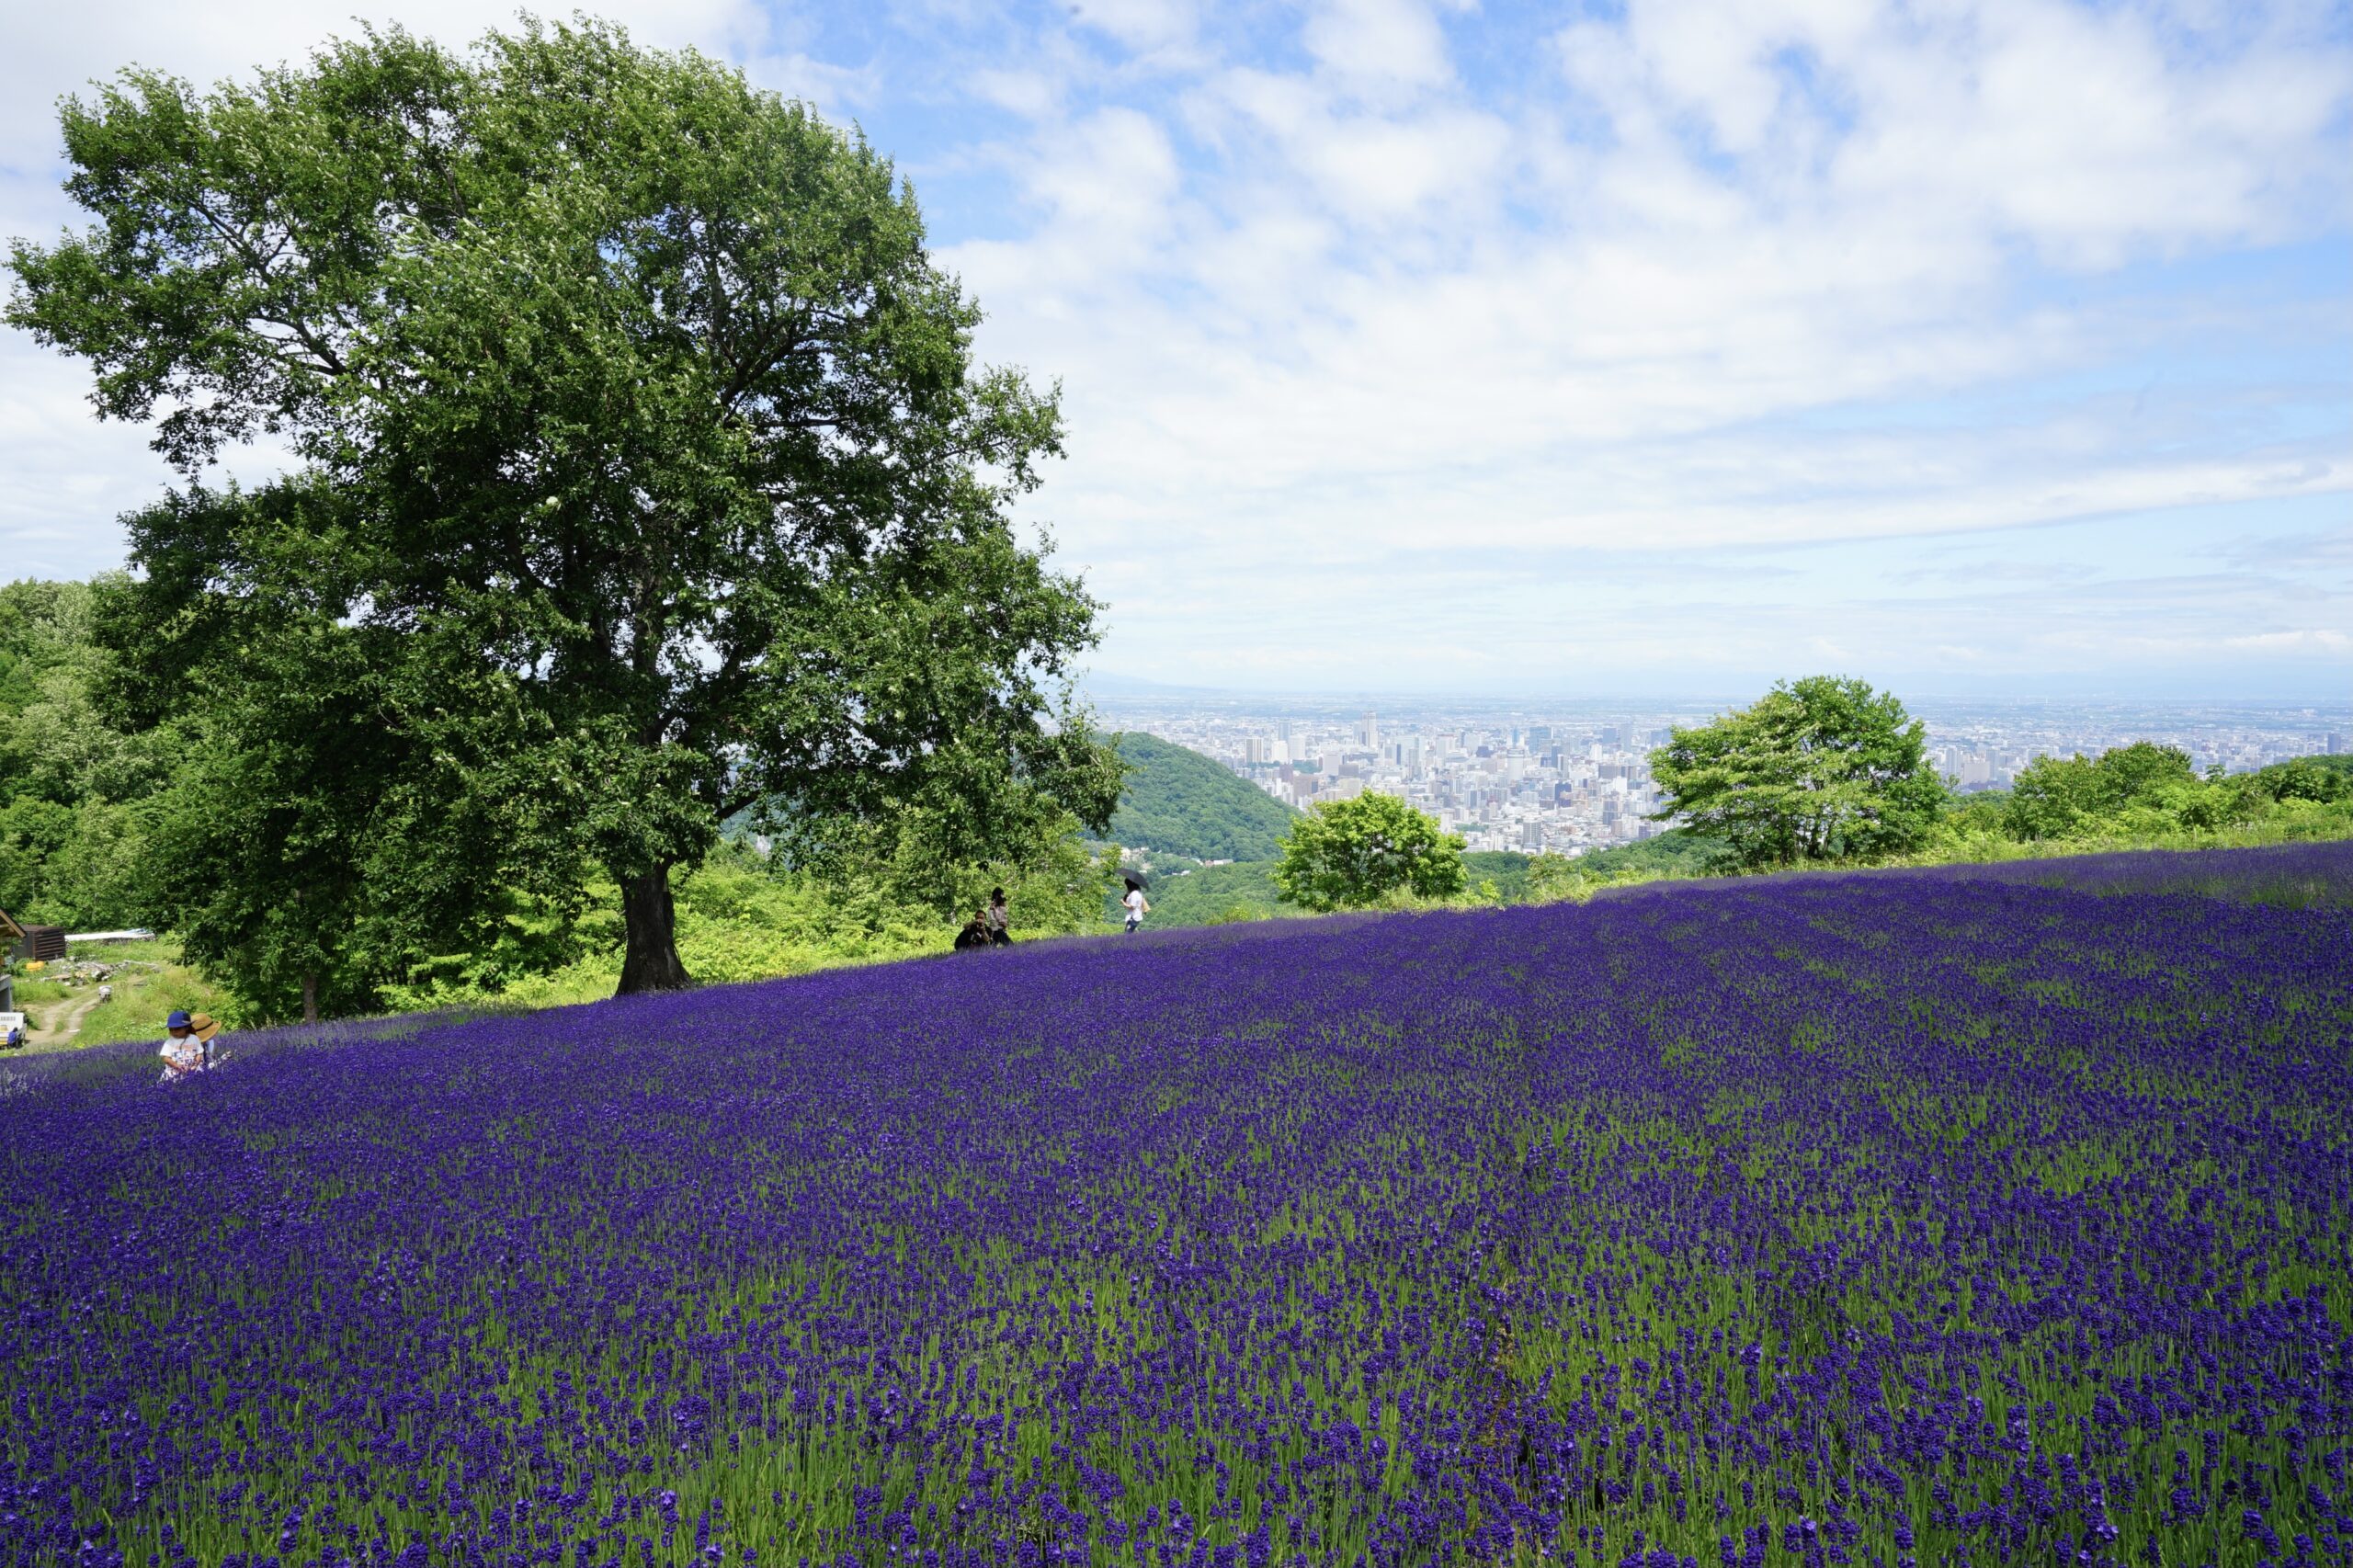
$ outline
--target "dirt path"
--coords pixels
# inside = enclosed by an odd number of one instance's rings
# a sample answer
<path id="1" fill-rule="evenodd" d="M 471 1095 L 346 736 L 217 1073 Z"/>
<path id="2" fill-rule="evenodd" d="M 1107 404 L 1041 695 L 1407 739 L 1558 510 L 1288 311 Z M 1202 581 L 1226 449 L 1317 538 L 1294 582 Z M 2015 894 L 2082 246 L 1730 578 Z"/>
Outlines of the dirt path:
<path id="1" fill-rule="evenodd" d="M 51 1020 L 51 1027 L 46 1029 L 28 1029 L 28 1048 L 55 1047 L 68 1044 L 79 1031 L 85 1017 L 102 999 L 93 994 L 77 1001 L 61 1016 L 53 1009 L 45 1009 L 45 1015 Z"/>

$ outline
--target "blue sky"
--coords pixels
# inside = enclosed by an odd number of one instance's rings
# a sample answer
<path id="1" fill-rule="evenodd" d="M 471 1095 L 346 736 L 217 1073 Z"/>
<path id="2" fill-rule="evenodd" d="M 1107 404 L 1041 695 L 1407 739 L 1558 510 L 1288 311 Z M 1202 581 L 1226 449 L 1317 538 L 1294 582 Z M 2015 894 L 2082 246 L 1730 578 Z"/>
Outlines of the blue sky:
<path id="1" fill-rule="evenodd" d="M 989 311 L 982 352 L 1063 384 L 1070 449 L 1028 512 L 1109 607 L 1097 667 L 1129 676 L 1244 688 L 1742 695 L 1778 676 L 1831 669 L 1933 695 L 2353 698 L 2353 26 L 2346 5 L 2059 4 L 2052 0 L 1697 0 L 1569 7 L 1367 0 L 1222 5 L 1173 0 L 765 6 L 751 0 L 617 0 L 606 13 L 654 44 L 698 46 L 863 130 L 917 187 L 938 251 Z M 302 53 L 330 25 L 306 4 L 163 6 L 55 6 L 20 24 L 0 76 L 0 232 L 45 233 L 65 222 L 49 102 L 134 59 L 205 81 Z M 0 575 L 85 574 L 120 561 L 117 515 L 166 482 L 138 432 L 94 423 L 80 367 L 0 337 Z M 503 19 L 505 8 L 420 0 L 358 10 L 455 42 Z"/>

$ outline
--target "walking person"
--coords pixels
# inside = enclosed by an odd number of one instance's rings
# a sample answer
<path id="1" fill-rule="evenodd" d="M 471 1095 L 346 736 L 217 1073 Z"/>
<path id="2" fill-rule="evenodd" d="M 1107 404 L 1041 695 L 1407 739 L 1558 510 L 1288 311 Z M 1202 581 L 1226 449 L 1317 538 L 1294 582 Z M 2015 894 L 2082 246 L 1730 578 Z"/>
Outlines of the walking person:
<path id="1" fill-rule="evenodd" d="M 1133 935 L 1140 927 L 1150 906 L 1140 883 L 1131 879 L 1127 882 L 1128 890 L 1121 902 L 1125 914 L 1125 932 Z"/>
<path id="2" fill-rule="evenodd" d="M 1009 946 L 1013 943 L 1009 931 L 1009 910 L 1006 892 L 1001 886 L 992 890 L 990 901 L 983 913 L 990 944 L 994 946 Z"/>

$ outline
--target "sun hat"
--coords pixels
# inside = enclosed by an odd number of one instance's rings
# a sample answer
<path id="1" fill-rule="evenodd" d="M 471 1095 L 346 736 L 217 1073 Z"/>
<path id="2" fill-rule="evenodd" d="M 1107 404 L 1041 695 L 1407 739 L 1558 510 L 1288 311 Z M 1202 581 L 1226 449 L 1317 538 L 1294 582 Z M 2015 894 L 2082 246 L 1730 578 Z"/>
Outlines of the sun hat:
<path id="1" fill-rule="evenodd" d="M 166 1028 L 191 1028 L 190 1017 L 186 1011 L 176 1010 L 169 1014 L 166 1022 Z"/>
<path id="2" fill-rule="evenodd" d="M 220 1030 L 220 1025 L 206 1013 L 199 1012 L 188 1016 L 188 1022 L 197 1039 L 209 1042 Z"/>

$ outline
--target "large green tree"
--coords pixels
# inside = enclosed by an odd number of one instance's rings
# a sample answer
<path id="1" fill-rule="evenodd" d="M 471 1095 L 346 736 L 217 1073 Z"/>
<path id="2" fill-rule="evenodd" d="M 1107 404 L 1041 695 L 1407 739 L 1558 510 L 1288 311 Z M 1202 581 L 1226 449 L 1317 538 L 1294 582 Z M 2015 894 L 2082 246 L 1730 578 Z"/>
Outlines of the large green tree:
<path id="1" fill-rule="evenodd" d="M 1368 792 L 1347 800 L 1320 802 L 1293 824 L 1282 845 L 1282 857 L 1272 876 L 1282 899 L 1319 912 L 1370 905 L 1399 892 L 1431 898 L 1451 897 L 1464 890 L 1463 838 L 1445 833 L 1438 821 L 1394 796 Z"/>
<path id="2" fill-rule="evenodd" d="M 708 851 L 722 820 L 750 802 L 784 799 L 807 822 L 921 812 L 983 860 L 1057 809 L 1100 828 L 1119 778 L 1080 716 L 1053 707 L 1067 655 L 1092 641 L 1095 603 L 1017 536 L 1009 513 L 1060 444 L 1056 398 L 972 358 L 977 308 L 929 258 L 914 195 L 870 147 L 702 56 L 646 51 L 608 27 L 525 25 L 460 55 L 392 29 L 331 45 L 306 62 L 201 94 L 165 74 L 136 70 L 62 110 L 72 196 L 98 219 L 86 233 L 13 245 L 11 322 L 92 364 L 103 416 L 153 421 L 155 447 L 194 477 L 228 445 L 267 433 L 291 446 L 304 469 L 285 483 L 325 498 L 334 592 L 312 608 L 322 621 L 375 637 L 374 656 L 449 668 L 467 712 L 517 714 L 506 756 L 476 758 L 464 772 L 541 796 L 540 825 L 618 882 L 627 934 L 623 991 L 682 984 L 668 879 Z M 296 507 L 207 493 L 146 513 L 133 530 L 152 642 L 202 616 L 202 600 L 240 593 L 244 558 Z"/>
<path id="3" fill-rule="evenodd" d="M 1899 699 L 1859 679 L 1813 676 L 1779 684 L 1756 702 L 1701 726 L 1674 729 L 1668 744 L 1651 752 L 1651 768 L 1667 800 L 1654 820 L 1677 820 L 1695 833 L 1720 841 L 1733 862 L 1749 869 L 1904 852 L 1926 845 L 1949 795 L 1926 755 L 1924 725 L 1907 716 Z"/>

